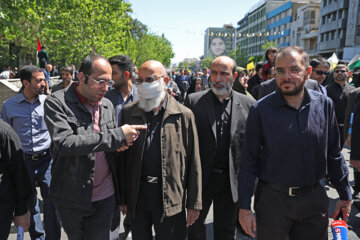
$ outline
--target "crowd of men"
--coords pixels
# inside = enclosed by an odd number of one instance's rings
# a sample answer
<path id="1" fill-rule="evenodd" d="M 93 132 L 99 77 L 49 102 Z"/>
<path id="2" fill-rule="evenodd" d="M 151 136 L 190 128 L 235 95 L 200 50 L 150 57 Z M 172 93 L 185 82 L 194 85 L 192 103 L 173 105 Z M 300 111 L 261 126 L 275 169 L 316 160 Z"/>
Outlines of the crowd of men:
<path id="1" fill-rule="evenodd" d="M 353 195 L 348 179 L 348 169 L 341 151 L 345 143 L 351 147 L 351 165 L 360 170 L 360 148 L 356 146 L 360 137 L 360 90 L 358 85 L 360 74 L 354 70 L 353 79 L 349 84 L 349 68 L 341 61 L 330 73 L 330 64 L 323 58 L 309 60 L 308 54 L 299 47 L 287 47 L 282 49 L 269 48 L 265 54 L 265 62 L 258 62 L 251 77 L 247 70 L 237 66 L 234 60 L 226 56 L 217 57 L 211 63 L 210 69 L 204 68 L 201 74 L 197 69 L 191 74 L 189 70 L 169 71 L 158 61 L 148 60 L 137 69 L 129 56 L 117 55 L 108 59 L 99 55 L 89 55 L 83 60 L 76 76 L 74 66 L 63 67 L 60 72 L 62 81 L 52 87 L 46 79 L 51 70 L 50 63 L 42 63 L 43 68 L 31 65 L 24 66 L 18 73 L 23 87 L 18 94 L 5 101 L 1 110 L 0 135 L 2 144 L 0 148 L 0 217 L 5 224 L 0 224 L 0 239 L 7 239 L 11 221 L 30 233 L 31 239 L 60 239 L 62 226 L 69 239 L 118 239 L 121 214 L 125 215 L 124 223 L 125 235 L 131 232 L 132 240 L 152 239 L 154 228 L 156 239 L 206 239 L 206 218 L 212 204 L 214 215 L 214 239 L 225 240 L 236 239 L 237 221 L 245 233 L 258 239 L 328 239 L 328 200 L 324 184 L 329 180 L 340 195 L 332 217 L 336 218 L 340 212 L 346 221 L 349 217 L 352 199 L 360 199 L 360 175 L 356 169 Z M 43 204 L 44 219 L 41 221 L 36 185 L 40 188 Z M 250 201 L 255 196 L 253 209 Z"/>

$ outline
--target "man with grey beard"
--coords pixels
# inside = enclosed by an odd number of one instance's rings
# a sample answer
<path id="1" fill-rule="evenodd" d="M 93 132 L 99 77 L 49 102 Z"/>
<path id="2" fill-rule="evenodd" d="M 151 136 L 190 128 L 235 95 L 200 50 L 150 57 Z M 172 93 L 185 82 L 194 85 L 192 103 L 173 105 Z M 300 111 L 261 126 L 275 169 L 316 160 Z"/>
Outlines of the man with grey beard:
<path id="1" fill-rule="evenodd" d="M 152 239 L 152 226 L 154 226 L 156 239 L 186 239 L 186 226 L 193 224 L 198 217 L 202 206 L 201 199 L 201 168 L 198 144 L 198 139 L 194 116 L 190 110 L 177 102 L 173 97 L 167 94 L 166 88 L 169 80 L 164 67 L 159 61 L 151 60 L 146 62 L 140 67 L 136 84 L 139 95 L 139 100 L 125 105 L 121 115 L 121 125 L 125 123 L 134 123 L 147 125 L 149 129 L 140 132 L 139 137 L 123 155 L 124 165 L 122 170 L 123 180 L 121 184 L 124 191 L 121 202 L 126 203 L 127 213 L 131 220 L 132 239 Z"/>
<path id="2" fill-rule="evenodd" d="M 236 216 L 238 196 L 237 185 L 237 177 L 239 169 L 241 150 L 245 128 L 245 124 L 250 107 L 255 101 L 251 98 L 231 90 L 237 74 L 235 61 L 229 57 L 221 56 L 213 60 L 211 64 L 209 83 L 210 83 L 210 89 L 189 95 L 185 103 L 193 112 L 195 116 L 199 137 L 200 154 L 202 169 L 202 174 L 203 190 L 202 194 L 203 208 L 200 213 L 199 219 L 189 228 L 188 235 L 189 240 L 206 239 L 206 228 L 204 223 L 210 207 L 213 202 L 214 220 L 214 239 L 228 240 L 235 239 Z"/>

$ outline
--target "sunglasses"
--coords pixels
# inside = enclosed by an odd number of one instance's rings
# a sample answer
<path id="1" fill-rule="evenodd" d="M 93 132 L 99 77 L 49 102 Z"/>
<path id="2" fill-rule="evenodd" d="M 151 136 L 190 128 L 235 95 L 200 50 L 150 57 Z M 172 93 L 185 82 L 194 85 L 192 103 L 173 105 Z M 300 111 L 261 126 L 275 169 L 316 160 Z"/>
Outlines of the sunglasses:
<path id="1" fill-rule="evenodd" d="M 337 73 L 341 73 L 339 72 L 344 73 L 348 71 L 344 70 L 336 70 L 333 72 Z"/>
<path id="2" fill-rule="evenodd" d="M 328 75 L 329 73 L 329 72 L 318 70 L 314 70 L 314 72 L 318 75 Z"/>

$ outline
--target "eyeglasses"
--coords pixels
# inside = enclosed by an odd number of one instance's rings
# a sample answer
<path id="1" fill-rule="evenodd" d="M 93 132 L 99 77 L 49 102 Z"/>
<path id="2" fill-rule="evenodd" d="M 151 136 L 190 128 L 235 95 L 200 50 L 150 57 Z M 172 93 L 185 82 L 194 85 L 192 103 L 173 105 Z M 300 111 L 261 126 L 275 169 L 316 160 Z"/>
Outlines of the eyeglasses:
<path id="1" fill-rule="evenodd" d="M 138 78 L 136 79 L 135 82 L 136 85 L 139 85 L 144 82 L 148 82 L 149 83 L 164 77 L 165 76 L 150 76 L 148 77 L 144 78 L 146 79 Z"/>
<path id="2" fill-rule="evenodd" d="M 339 72 L 344 73 L 348 71 L 344 70 L 336 70 L 333 72 L 337 73 L 341 73 Z"/>
<path id="3" fill-rule="evenodd" d="M 113 80 L 105 80 L 103 79 L 97 80 L 93 78 L 88 75 L 86 75 L 89 79 L 93 80 L 98 86 L 103 87 L 106 85 L 109 87 L 113 87 L 111 86 L 115 83 L 114 82 Z"/>
<path id="4" fill-rule="evenodd" d="M 327 72 L 319 70 L 314 70 L 314 72 L 318 75 L 327 75 L 330 73 L 328 72 Z"/>
<path id="5" fill-rule="evenodd" d="M 297 76 L 303 71 L 301 68 L 297 67 L 292 67 L 288 68 L 279 68 L 275 69 L 275 75 L 279 77 L 283 77 L 285 75 L 286 71 L 286 69 L 288 69 L 290 73 L 290 75 Z"/>

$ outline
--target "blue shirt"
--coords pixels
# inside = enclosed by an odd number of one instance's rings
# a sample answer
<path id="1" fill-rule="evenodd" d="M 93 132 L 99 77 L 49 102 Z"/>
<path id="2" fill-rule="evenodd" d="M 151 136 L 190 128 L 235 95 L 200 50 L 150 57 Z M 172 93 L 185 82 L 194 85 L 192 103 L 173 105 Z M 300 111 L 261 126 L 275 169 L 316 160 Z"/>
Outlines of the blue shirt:
<path id="1" fill-rule="evenodd" d="M 289 106 L 277 90 L 271 94 L 255 103 L 251 108 L 248 117 L 247 122 L 239 176 L 239 191 L 240 209 L 250 209 L 251 198 L 254 191 L 254 184 L 256 176 L 263 181 L 288 187 L 301 187 L 313 184 L 328 175 L 338 191 L 341 200 L 351 200 L 351 192 L 348 180 L 348 170 L 341 152 L 339 138 L 339 132 L 335 116 L 333 102 L 322 94 L 314 91 L 305 89 L 305 96 L 303 102 L 298 110 Z"/>
<path id="2" fill-rule="evenodd" d="M 119 90 L 118 93 L 118 103 L 116 107 L 116 109 L 118 117 L 118 126 L 120 126 L 121 112 L 122 109 L 124 105 L 133 101 L 136 100 L 137 96 L 137 92 L 134 85 L 133 86 L 125 102 L 120 92 Z"/>
<path id="3" fill-rule="evenodd" d="M 43 70 L 45 78 L 45 79 L 48 83 L 48 86 L 51 87 L 50 75 L 47 71 L 46 69 Z"/>
<path id="4" fill-rule="evenodd" d="M 44 102 L 47 95 L 39 95 L 37 99 L 33 103 L 29 103 L 24 96 L 22 92 L 6 100 L 3 105 L 1 113 L 1 118 L 5 121 L 11 125 L 20 138 L 24 152 L 30 154 L 41 152 L 49 148 L 51 142 L 49 133 L 45 124 L 44 117 Z"/>

